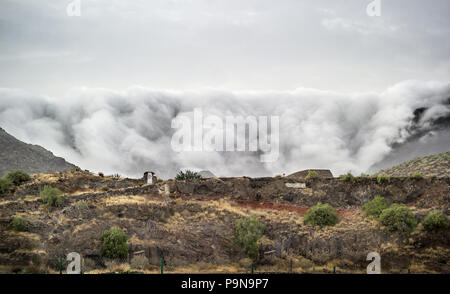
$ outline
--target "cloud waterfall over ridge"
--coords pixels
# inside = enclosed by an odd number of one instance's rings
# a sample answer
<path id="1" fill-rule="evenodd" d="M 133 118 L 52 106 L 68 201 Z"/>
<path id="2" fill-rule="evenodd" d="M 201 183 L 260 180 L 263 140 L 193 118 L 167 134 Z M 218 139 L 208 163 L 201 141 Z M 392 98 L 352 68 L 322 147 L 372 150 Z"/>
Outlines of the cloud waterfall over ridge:
<path id="1" fill-rule="evenodd" d="M 170 177 L 180 168 L 186 167 L 210 170 L 218 176 L 270 176 L 284 172 L 289 173 L 308 168 L 329 168 L 336 175 L 349 171 L 356 173 L 365 172 L 388 156 L 397 148 L 406 144 L 421 142 L 424 146 L 433 145 L 433 150 L 447 151 L 449 145 L 450 83 L 407 81 L 395 85 L 380 93 L 359 93 L 347 94 L 302 88 L 291 91 L 231 91 L 212 89 L 185 91 L 155 90 L 143 87 L 131 87 L 123 91 L 93 88 L 80 88 L 72 90 L 63 98 L 39 96 L 17 89 L 0 88 L 0 126 L 19 139 L 29 143 L 38 144 L 84 169 L 140 177 L 145 170 L 154 170 L 163 177 Z M 280 155 L 277 161 L 272 163 L 261 163 L 257 152 L 187 152 L 177 153 L 172 151 L 170 142 L 175 129 L 170 128 L 172 119 L 182 114 L 187 114 L 197 107 L 201 108 L 205 116 L 211 113 L 224 118 L 228 115 L 237 116 L 279 116 L 280 128 Z"/>

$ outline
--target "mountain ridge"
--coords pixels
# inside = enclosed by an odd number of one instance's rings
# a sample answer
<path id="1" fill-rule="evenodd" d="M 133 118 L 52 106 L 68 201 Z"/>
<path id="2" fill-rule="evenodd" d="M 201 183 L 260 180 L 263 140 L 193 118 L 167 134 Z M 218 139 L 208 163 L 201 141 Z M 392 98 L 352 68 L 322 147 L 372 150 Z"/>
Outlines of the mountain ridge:
<path id="1" fill-rule="evenodd" d="M 399 164 L 386 169 L 381 170 L 374 175 L 383 175 L 401 177 L 405 177 L 412 176 L 418 174 L 428 177 L 434 176 L 439 177 L 450 177 L 450 151 L 440 153 L 421 157 L 417 157 L 411 160 L 403 162 Z"/>
<path id="2" fill-rule="evenodd" d="M 0 177 L 5 175 L 9 171 L 19 169 L 32 174 L 64 171 L 78 168 L 77 166 L 66 161 L 64 158 L 55 156 L 52 152 L 38 145 L 30 144 L 20 141 L 0 127 Z"/>

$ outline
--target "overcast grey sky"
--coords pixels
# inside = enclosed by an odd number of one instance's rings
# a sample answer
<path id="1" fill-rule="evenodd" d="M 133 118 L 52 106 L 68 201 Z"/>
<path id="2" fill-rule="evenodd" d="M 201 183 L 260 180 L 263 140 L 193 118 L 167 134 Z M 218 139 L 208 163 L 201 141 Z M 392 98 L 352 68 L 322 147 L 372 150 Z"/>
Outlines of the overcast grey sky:
<path id="1" fill-rule="evenodd" d="M 302 87 L 343 92 L 366 91 L 380 91 L 399 82 L 410 79 L 448 82 L 450 77 L 450 2 L 446 0 L 423 1 L 419 0 L 382 0 L 381 17 L 370 17 L 365 13 L 369 0 L 329 0 L 325 1 L 275 0 L 127 0 L 81 0 L 81 16 L 67 16 L 66 9 L 71 0 L 0 0 L 0 88 L 19 88 L 41 95 L 61 96 L 71 88 L 82 86 L 121 90 L 133 85 L 140 85 L 156 89 L 189 89 L 211 87 L 232 90 L 291 90 Z"/>

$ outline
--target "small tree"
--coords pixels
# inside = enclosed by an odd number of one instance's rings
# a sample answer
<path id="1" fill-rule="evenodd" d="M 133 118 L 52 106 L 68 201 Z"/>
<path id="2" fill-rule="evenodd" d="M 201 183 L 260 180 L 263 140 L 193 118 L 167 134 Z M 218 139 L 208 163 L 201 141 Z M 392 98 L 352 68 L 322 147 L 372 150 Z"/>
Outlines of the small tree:
<path id="1" fill-rule="evenodd" d="M 25 231 L 28 224 L 28 221 L 24 218 L 20 216 L 14 216 L 11 222 L 11 225 L 14 230 L 19 231 Z"/>
<path id="2" fill-rule="evenodd" d="M 101 251 L 102 255 L 108 258 L 115 259 L 123 259 L 127 257 L 128 253 L 128 248 L 127 241 L 128 237 L 126 233 L 122 229 L 115 227 L 110 229 L 103 232 L 102 237 L 102 244 Z"/>
<path id="3" fill-rule="evenodd" d="M 16 186 L 18 186 L 26 182 L 31 180 L 30 176 L 25 172 L 21 170 L 15 170 L 8 172 L 8 174 L 4 177 L 9 180 Z"/>
<path id="4" fill-rule="evenodd" d="M 13 186 L 12 182 L 9 180 L 5 178 L 0 178 L 0 196 L 4 196 L 6 195 L 12 190 Z"/>
<path id="5" fill-rule="evenodd" d="M 41 199 L 48 208 L 52 207 L 56 207 L 61 205 L 63 201 L 62 194 L 63 196 L 63 192 L 57 188 L 56 188 L 49 186 L 45 186 L 43 190 L 40 193 L 40 195 Z"/>
<path id="6" fill-rule="evenodd" d="M 364 213 L 368 216 L 374 217 L 374 218 L 378 219 L 381 214 L 383 210 L 389 207 L 389 203 L 388 202 L 385 198 L 380 196 L 376 196 L 376 197 L 364 204 L 362 208 Z"/>
<path id="7" fill-rule="evenodd" d="M 398 231 L 404 233 L 408 233 L 412 232 L 417 225 L 417 221 L 414 215 L 410 210 L 410 209 L 403 205 L 394 204 L 390 207 L 382 211 L 379 218 L 381 224 L 387 227 L 391 231 Z"/>
<path id="8" fill-rule="evenodd" d="M 245 218 L 238 220 L 234 227 L 234 241 L 235 245 L 243 251 L 247 256 L 253 260 L 257 260 L 259 252 L 259 247 L 257 243 L 262 236 L 265 228 L 263 224 L 258 221 L 255 216 L 250 216 Z"/>
<path id="9" fill-rule="evenodd" d="M 423 222 L 424 227 L 428 230 L 432 231 L 433 230 L 446 229 L 450 227 L 450 223 L 446 215 L 444 215 L 441 211 L 437 210 L 435 210 L 428 213 Z"/>
<path id="10" fill-rule="evenodd" d="M 175 180 L 189 180 L 198 179 L 202 178 L 200 174 L 196 172 L 194 172 L 190 170 L 186 170 L 185 172 L 181 171 L 176 175 Z"/>
<path id="11" fill-rule="evenodd" d="M 310 208 L 305 215 L 304 220 L 304 224 L 309 224 L 322 227 L 327 226 L 334 226 L 338 222 L 339 218 L 337 213 L 334 208 L 327 204 L 323 204 L 319 202 L 316 206 Z"/>

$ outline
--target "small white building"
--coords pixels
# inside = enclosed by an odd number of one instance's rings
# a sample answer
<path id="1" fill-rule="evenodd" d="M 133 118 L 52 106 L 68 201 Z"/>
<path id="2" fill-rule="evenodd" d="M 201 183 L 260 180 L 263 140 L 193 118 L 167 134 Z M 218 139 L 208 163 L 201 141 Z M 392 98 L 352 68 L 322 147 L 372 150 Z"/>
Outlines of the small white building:
<path id="1" fill-rule="evenodd" d="M 154 172 L 150 171 L 146 171 L 144 174 L 143 178 L 145 183 L 150 184 L 156 184 L 157 182 L 157 177 L 156 177 Z"/>

